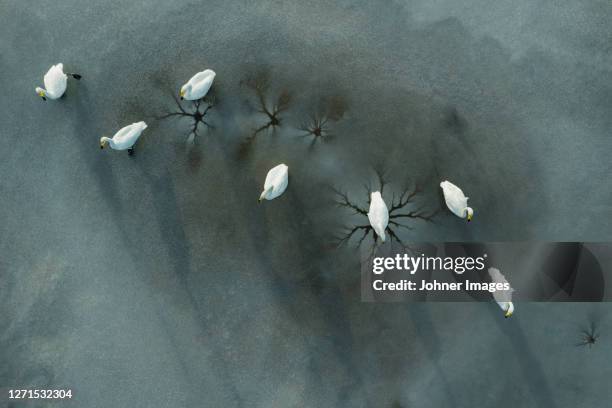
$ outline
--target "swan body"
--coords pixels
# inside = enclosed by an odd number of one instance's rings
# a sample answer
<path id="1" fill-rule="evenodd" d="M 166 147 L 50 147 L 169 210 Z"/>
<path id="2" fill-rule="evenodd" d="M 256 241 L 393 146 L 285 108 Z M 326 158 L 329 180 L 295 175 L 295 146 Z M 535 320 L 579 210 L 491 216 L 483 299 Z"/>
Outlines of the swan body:
<path id="1" fill-rule="evenodd" d="M 141 121 L 124 127 L 117 132 L 112 138 L 102 136 L 99 143 L 102 150 L 108 143 L 113 150 L 131 150 L 143 131 L 147 128 L 147 124 L 143 121 Z"/>
<path id="2" fill-rule="evenodd" d="M 440 183 L 444 196 L 447 207 L 456 215 L 461 218 L 467 218 L 468 222 L 472 220 L 473 214 L 473 209 L 467 205 L 468 197 L 466 197 L 461 189 L 457 186 L 450 182 L 445 180 Z"/>
<path id="3" fill-rule="evenodd" d="M 187 83 L 182 86 L 179 94 L 182 99 L 191 100 L 198 100 L 206 96 L 212 85 L 216 74 L 213 70 L 207 69 L 194 75 Z"/>
<path id="4" fill-rule="evenodd" d="M 496 302 L 502 310 L 506 318 L 511 317 L 514 311 L 514 306 L 512 300 L 512 292 L 515 290 L 510 287 L 510 290 L 500 291 L 496 291 L 493 293 L 493 297 Z M 489 268 L 488 271 L 489 274 L 493 283 L 500 283 L 504 284 L 508 282 L 501 272 L 495 268 Z"/>
<path id="5" fill-rule="evenodd" d="M 46 98 L 54 100 L 60 98 L 65 93 L 67 86 L 67 75 L 63 71 L 63 63 L 59 63 L 52 66 L 44 76 L 44 85 L 46 89 L 36 87 L 36 92 L 40 97 L 44 99 Z"/>
<path id="6" fill-rule="evenodd" d="M 368 215 L 369 222 L 375 232 L 380 238 L 383 243 L 386 239 L 385 231 L 388 225 L 389 219 L 389 211 L 379 191 L 371 192 L 370 205 Z"/>
<path id="7" fill-rule="evenodd" d="M 280 164 L 270 170 L 267 174 L 264 185 L 264 189 L 260 196 L 259 201 L 260 203 L 263 199 L 270 200 L 276 198 L 282 194 L 286 189 L 288 185 L 288 166 L 284 164 Z"/>

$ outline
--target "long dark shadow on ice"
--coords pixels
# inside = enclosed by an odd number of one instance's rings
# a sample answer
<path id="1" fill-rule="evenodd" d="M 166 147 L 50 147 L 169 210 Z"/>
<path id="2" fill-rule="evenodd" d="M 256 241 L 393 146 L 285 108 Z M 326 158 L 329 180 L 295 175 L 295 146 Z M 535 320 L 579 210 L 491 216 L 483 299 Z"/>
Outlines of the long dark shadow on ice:
<path id="1" fill-rule="evenodd" d="M 422 344 L 426 351 L 429 360 L 435 369 L 437 379 L 441 381 L 443 390 L 445 397 L 447 406 L 458 407 L 457 401 L 452 389 L 452 385 L 449 381 L 444 370 L 439 361 L 441 353 L 440 338 L 435 328 L 431 315 L 428 303 L 422 304 L 415 303 L 409 305 L 408 309 L 412 320 Z"/>
<path id="2" fill-rule="evenodd" d="M 120 232 L 123 244 L 132 259 L 141 279 L 147 281 L 151 270 L 143 261 L 142 256 L 139 252 L 138 247 L 140 240 L 132 239 L 125 222 L 147 222 L 147 220 L 124 219 L 123 214 L 123 201 L 117 188 L 112 166 L 105 159 L 100 153 L 96 137 L 80 137 L 77 142 L 81 152 L 102 193 L 105 203 L 113 212 L 113 221 Z M 155 195 L 159 194 L 172 198 L 167 202 L 172 203 L 172 211 L 165 211 L 154 199 L 157 218 L 160 226 L 160 235 L 164 238 L 173 262 L 175 275 L 179 278 L 182 289 L 186 294 L 199 324 L 202 338 L 212 337 L 201 317 L 201 310 L 189 287 L 187 280 L 191 268 L 190 257 L 182 224 L 176 215 L 178 211 L 174 190 L 168 177 L 158 182 L 147 176 L 145 180 L 151 186 Z M 89 97 L 86 88 L 81 90 L 76 102 L 74 121 L 77 135 L 83 129 L 88 129 L 88 121 L 92 115 L 90 109 Z M 168 325 L 165 309 L 159 301 L 148 293 L 151 303 L 157 306 L 157 314 L 161 324 L 173 345 L 178 344 L 178 339 L 174 329 Z M 173 347 L 173 351 L 177 360 L 184 371 L 184 376 L 194 390 L 198 389 L 201 385 L 193 382 L 193 370 L 183 356 L 179 353 L 178 348 Z M 225 385 L 231 388 L 235 396 L 239 399 L 238 406 L 244 406 L 237 392 L 227 371 L 222 366 L 218 368 L 226 380 Z M 199 400 L 193 396 L 189 398 L 195 405 Z M 207 342 L 209 346 L 215 342 Z"/>
<path id="3" fill-rule="evenodd" d="M 117 188 L 112 166 L 107 161 L 100 153 L 96 138 L 85 135 L 77 139 L 77 144 L 81 152 L 81 156 L 85 159 L 92 175 L 95 179 L 107 207 L 111 209 L 113 214 L 112 220 L 120 233 L 120 238 L 140 276 L 144 279 L 150 269 L 143 264 L 142 256 L 138 252 L 138 241 L 132 239 L 127 229 L 123 215 L 123 201 Z M 75 104 L 75 114 L 74 118 L 76 133 L 88 128 L 88 122 L 92 116 L 91 110 L 87 108 L 91 106 L 89 96 L 85 87 L 82 88 Z M 175 355 L 181 367 L 185 369 L 187 364 L 174 347 Z M 158 316 L 162 314 L 162 309 L 157 300 L 151 299 L 152 303 L 158 307 Z M 173 330 L 162 324 L 169 336 L 173 336 Z M 184 372 L 184 378 L 190 379 L 189 372 Z M 133 218 L 130 222 L 137 222 Z"/>
<path id="4" fill-rule="evenodd" d="M 171 176 L 167 168 L 158 179 L 150 176 L 145 176 L 152 188 L 157 221 L 159 226 L 160 236 L 164 242 L 173 265 L 174 275 L 179 281 L 183 292 L 187 295 L 188 301 L 195 315 L 196 320 L 200 325 L 201 336 L 214 341 L 206 341 L 207 346 L 215 349 L 214 336 L 209 327 L 202 317 L 204 312 L 197 298 L 191 289 L 189 278 L 192 271 L 191 255 L 188 245 L 188 241 L 180 214 L 181 210 L 177 203 L 177 196 Z M 222 364 L 215 365 L 215 371 L 223 374 L 224 385 L 230 389 L 239 407 L 246 406 L 226 366 Z M 169 337 L 175 337 L 174 333 L 168 332 Z"/>
<path id="5" fill-rule="evenodd" d="M 538 402 L 537 406 L 554 408 L 557 406 L 547 380 L 545 373 L 535 355 L 531 350 L 525 334 L 516 315 L 508 319 L 504 319 L 501 312 L 493 303 L 488 309 L 491 316 L 505 336 L 511 343 L 515 351 L 514 356 L 523 371 L 523 382 L 527 384 L 528 388 L 534 399 Z"/>
<path id="6" fill-rule="evenodd" d="M 272 260 L 274 254 L 270 253 L 270 233 L 267 223 L 261 221 L 262 209 L 255 204 L 245 208 L 249 219 L 259 220 L 248 225 L 249 234 L 262 263 L 280 307 L 291 315 L 296 323 L 304 328 L 312 319 L 307 315 L 315 310 L 306 311 L 293 301 L 305 295 L 314 299 L 319 308 L 315 317 L 323 320 L 327 339 L 332 339 L 331 350 L 333 357 L 338 359 L 344 368 L 345 374 L 352 382 L 338 391 L 340 400 L 348 401 L 351 395 L 360 394 L 369 407 L 366 394 L 362 392 L 366 388 L 355 361 L 353 352 L 354 344 L 348 315 L 340 288 L 337 283 L 327 280 L 322 291 L 311 283 L 317 279 L 321 271 L 313 267 L 320 255 L 313 250 L 316 246 L 307 246 L 306 252 L 301 254 L 299 270 L 308 272 L 306 276 L 294 279 L 290 276 L 284 277 L 276 269 Z M 299 200 L 290 188 L 276 200 L 289 202 L 282 207 L 291 209 L 291 219 L 300 220 L 307 217 Z M 285 224 L 287 228 L 298 226 L 294 231 L 302 241 L 311 243 L 315 238 L 307 229 L 300 227 L 297 222 L 292 225 Z M 321 358 L 322 354 L 318 348 L 319 344 L 308 344 L 309 352 Z M 318 373 L 313 376 L 318 386 L 322 386 Z M 288 215 L 278 212 L 277 216 L 284 217 Z M 278 203 L 264 203 L 260 205 L 273 205 Z M 320 372 L 319 368 L 314 371 Z"/>

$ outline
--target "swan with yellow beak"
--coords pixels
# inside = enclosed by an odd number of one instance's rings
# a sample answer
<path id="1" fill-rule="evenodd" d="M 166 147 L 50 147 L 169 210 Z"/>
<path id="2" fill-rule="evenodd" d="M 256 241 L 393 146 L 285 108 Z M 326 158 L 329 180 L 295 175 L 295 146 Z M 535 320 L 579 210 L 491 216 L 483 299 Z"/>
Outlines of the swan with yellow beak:
<path id="1" fill-rule="evenodd" d="M 468 197 L 466 197 L 460 188 L 449 181 L 445 180 L 440 183 L 440 186 L 443 192 L 447 207 L 457 216 L 461 218 L 466 218 L 469 223 L 472 220 L 474 212 L 472 208 L 467 205 Z"/>
<path id="2" fill-rule="evenodd" d="M 382 197 L 381 193 L 378 191 L 373 191 L 370 196 L 370 203 L 369 210 L 367 214 L 370 224 L 375 233 L 379 236 L 382 242 L 385 242 L 386 238 L 385 232 L 389 221 L 389 213 L 388 208 Z"/>
<path id="3" fill-rule="evenodd" d="M 196 74 L 186 83 L 181 88 L 179 93 L 180 99 L 193 100 L 198 100 L 204 98 L 209 91 L 213 83 L 216 74 L 212 69 L 207 69 Z"/>
<path id="4" fill-rule="evenodd" d="M 258 201 L 267 200 L 271 200 L 283 194 L 288 185 L 288 166 L 284 164 L 280 164 L 268 171 L 264 184 L 264 189 L 260 196 Z"/>
<path id="5" fill-rule="evenodd" d="M 489 274 L 493 283 L 499 283 L 503 284 L 509 288 L 508 290 L 496 290 L 493 294 L 493 298 L 504 313 L 504 317 L 508 318 L 512 316 L 514 312 L 514 306 L 512 300 L 512 293 L 514 291 L 502 273 L 498 269 L 494 268 L 489 268 L 488 271 Z"/>
<path id="6" fill-rule="evenodd" d="M 67 88 L 67 80 L 68 76 L 78 80 L 81 80 L 81 75 L 73 73 L 65 74 L 63 71 L 63 63 L 59 63 L 52 66 L 44 76 L 43 80 L 45 88 L 37 87 L 35 88 L 36 94 L 45 101 L 49 99 L 53 100 L 61 98 L 64 94 Z"/>
<path id="7" fill-rule="evenodd" d="M 134 146 L 136 142 L 147 127 L 147 124 L 143 121 L 141 121 L 124 127 L 121 129 L 111 138 L 103 136 L 100 140 L 100 148 L 103 149 L 108 145 L 115 150 L 127 150 L 129 155 L 133 155 L 134 150 Z"/>

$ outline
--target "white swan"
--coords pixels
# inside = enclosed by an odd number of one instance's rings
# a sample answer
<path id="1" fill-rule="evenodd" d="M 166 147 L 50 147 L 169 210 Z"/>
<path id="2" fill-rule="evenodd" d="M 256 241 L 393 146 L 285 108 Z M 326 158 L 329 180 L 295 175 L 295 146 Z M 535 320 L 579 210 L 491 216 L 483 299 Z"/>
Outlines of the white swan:
<path id="1" fill-rule="evenodd" d="M 44 85 L 46 89 L 39 87 L 34 88 L 36 92 L 44 101 L 48 98 L 54 100 L 62 97 L 66 91 L 67 85 L 67 77 L 68 75 L 78 80 L 81 80 L 81 75 L 72 73 L 66 75 L 63 71 L 63 63 L 59 63 L 52 66 L 44 76 Z"/>
<path id="2" fill-rule="evenodd" d="M 187 83 L 182 86 L 179 94 L 181 99 L 192 100 L 198 100 L 206 96 L 211 87 L 216 74 L 213 70 L 207 69 L 194 75 Z"/>
<path id="3" fill-rule="evenodd" d="M 100 148 L 103 149 L 108 143 L 112 149 L 119 150 L 128 150 L 128 154 L 133 155 L 133 147 L 136 142 L 142 133 L 147 128 L 147 124 L 143 121 L 141 121 L 124 127 L 117 132 L 112 138 L 105 137 L 101 137 L 100 142 Z"/>
<path id="4" fill-rule="evenodd" d="M 507 318 L 513 315 L 514 310 L 514 306 L 512 300 L 512 293 L 515 290 L 511 288 L 508 290 L 497 291 L 493 292 L 493 297 L 499 306 L 504 312 L 504 316 Z M 493 283 L 509 284 L 507 280 L 499 270 L 495 268 L 489 268 L 488 271 Z"/>
<path id="5" fill-rule="evenodd" d="M 468 207 L 467 202 L 469 198 L 465 196 L 462 190 L 451 182 L 445 180 L 439 184 L 442 189 L 447 207 L 456 215 L 461 218 L 467 218 L 468 223 L 472 220 L 474 211 L 471 207 Z"/>
<path id="6" fill-rule="evenodd" d="M 279 196 L 286 190 L 288 183 L 288 166 L 284 164 L 279 164 L 270 170 L 267 174 L 264 185 L 264 189 L 260 196 L 259 201 L 260 202 L 264 199 L 271 200 Z"/>
<path id="7" fill-rule="evenodd" d="M 368 217 L 370 224 L 376 233 L 381 239 L 384 243 L 386 238 L 385 231 L 388 225 L 389 217 L 389 212 L 387 207 L 379 191 L 376 191 L 371 193 L 370 205 L 368 214 Z"/>

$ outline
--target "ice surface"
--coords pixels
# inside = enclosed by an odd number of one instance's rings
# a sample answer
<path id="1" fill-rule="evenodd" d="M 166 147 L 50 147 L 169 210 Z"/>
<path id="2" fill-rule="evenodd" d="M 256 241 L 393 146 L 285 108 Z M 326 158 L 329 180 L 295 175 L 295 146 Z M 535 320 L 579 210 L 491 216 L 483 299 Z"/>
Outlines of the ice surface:
<path id="1" fill-rule="evenodd" d="M 358 198 L 373 166 L 384 164 L 391 183 L 421 182 L 434 205 L 440 178 L 461 184 L 477 214 L 469 227 L 451 215 L 441 216 L 435 225 L 419 223 L 403 237 L 408 240 L 609 240 L 612 190 L 610 182 L 612 76 L 610 46 L 612 8 L 604 2 L 517 2 L 451 1 L 389 2 L 308 1 L 204 2 L 168 1 L 29 1 L 3 1 L 0 5 L 1 138 L 0 161 L 0 387 L 73 388 L 75 407 L 381 407 L 394 406 L 598 407 L 610 399 L 610 349 L 605 342 L 605 317 L 601 343 L 588 350 L 574 347 L 590 313 L 606 316 L 606 305 L 518 305 L 514 318 L 503 320 L 496 304 L 360 304 L 358 255 L 352 250 L 331 251 L 327 244 L 341 224 L 353 220 L 333 205 L 328 185 L 340 186 Z M 189 77 L 204 68 L 214 69 L 217 104 L 207 117 L 214 129 L 202 130 L 193 147 L 184 145 L 191 125 L 188 119 L 154 120 L 176 109 L 172 97 Z M 285 90 L 293 96 L 276 132 L 262 132 L 245 148 L 243 142 L 267 118 L 256 112 L 257 99 L 245 80 L 268 74 L 270 103 Z M 59 62 L 84 79 L 71 82 L 64 100 L 42 102 L 33 91 L 50 65 Z M 347 107 L 330 127 L 333 138 L 311 146 L 298 128 L 312 113 L 329 108 L 331 99 Z M 98 148 L 99 138 L 140 119 L 150 124 L 132 156 Z M 279 161 L 289 164 L 292 180 L 282 198 L 256 205 L 266 171 Z"/>

